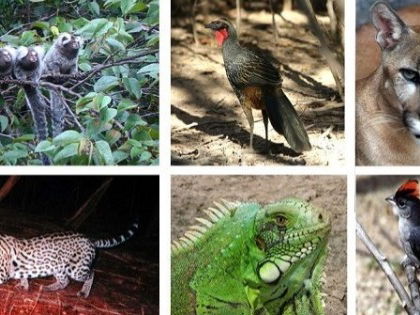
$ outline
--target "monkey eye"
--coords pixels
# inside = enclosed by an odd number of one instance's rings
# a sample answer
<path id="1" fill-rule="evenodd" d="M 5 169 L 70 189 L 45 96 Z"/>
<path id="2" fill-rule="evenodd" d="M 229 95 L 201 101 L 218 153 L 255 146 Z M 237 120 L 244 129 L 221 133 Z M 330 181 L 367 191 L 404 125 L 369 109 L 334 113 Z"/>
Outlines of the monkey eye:
<path id="1" fill-rule="evenodd" d="M 401 208 L 405 208 L 406 206 L 406 201 L 404 200 L 399 199 L 397 202 L 397 205 Z"/>
<path id="2" fill-rule="evenodd" d="M 420 76 L 418 72 L 414 70 L 408 69 L 402 68 L 404 69 L 400 69 L 400 71 L 403 77 L 408 81 L 418 84 L 420 83 Z"/>
<path id="3" fill-rule="evenodd" d="M 276 218 L 276 224 L 280 227 L 284 227 L 287 223 L 287 218 L 281 215 L 278 215 Z"/>

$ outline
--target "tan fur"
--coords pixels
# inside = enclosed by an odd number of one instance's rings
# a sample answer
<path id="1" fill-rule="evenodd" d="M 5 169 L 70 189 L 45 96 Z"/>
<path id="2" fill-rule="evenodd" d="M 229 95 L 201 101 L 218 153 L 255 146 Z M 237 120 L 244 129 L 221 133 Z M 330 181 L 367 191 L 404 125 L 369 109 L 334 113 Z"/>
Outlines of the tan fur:
<path id="1" fill-rule="evenodd" d="M 410 32 L 402 37 L 400 41 L 391 49 L 380 50 L 377 44 L 382 60 L 375 72 L 366 78 L 356 82 L 356 146 L 357 164 L 362 165 L 420 165 L 420 145 L 413 134 L 409 130 L 404 123 L 403 116 L 404 112 L 416 114 L 420 113 L 420 87 L 408 84 L 401 74 L 401 68 L 420 70 L 420 27 L 412 27 Z M 363 55 L 364 60 L 359 59 L 357 67 L 364 70 L 358 72 L 368 71 L 368 67 L 379 59 L 373 52 L 372 55 Z M 370 47 L 365 53 L 371 53 Z"/>
<path id="2" fill-rule="evenodd" d="M 367 77 L 373 73 L 376 70 L 380 63 L 381 51 L 376 41 L 375 42 L 376 30 L 372 24 L 367 24 L 360 26 L 356 33 L 356 80 L 362 79 Z M 413 5 L 397 10 L 398 14 L 407 25 L 420 25 L 420 5 Z"/>

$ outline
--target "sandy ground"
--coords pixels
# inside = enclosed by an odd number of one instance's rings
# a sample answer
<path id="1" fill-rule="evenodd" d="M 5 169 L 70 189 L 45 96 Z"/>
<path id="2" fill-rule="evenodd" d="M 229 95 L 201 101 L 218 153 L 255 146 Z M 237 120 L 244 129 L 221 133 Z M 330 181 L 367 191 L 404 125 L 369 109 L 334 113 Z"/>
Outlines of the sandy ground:
<path id="1" fill-rule="evenodd" d="M 346 314 L 347 295 L 346 274 L 347 255 L 346 250 L 346 179 L 342 176 L 173 176 L 171 186 L 172 198 L 172 230 L 171 234 L 173 239 L 182 236 L 189 226 L 195 223 L 195 217 L 205 217 L 203 210 L 212 206 L 213 201 L 219 201 L 223 199 L 230 201 L 257 201 L 264 204 L 276 201 L 287 196 L 299 197 L 329 212 L 332 222 L 332 230 L 329 242 L 330 253 L 327 260 L 325 272 L 326 280 L 323 290 L 326 295 L 326 314 Z"/>
<path id="2" fill-rule="evenodd" d="M 318 42 L 307 27 L 306 18 L 296 12 L 286 12 L 283 20 L 277 15 L 278 40 L 275 45 L 270 14 L 266 12 L 256 13 L 244 13 L 241 32 L 241 41 L 258 46 L 268 52 L 276 59 L 283 78 L 283 89 L 303 119 L 309 134 L 313 149 L 300 155 L 290 150 L 283 136 L 278 134 L 269 125 L 269 133 L 272 154 L 268 155 L 264 152 L 265 137 L 263 124 L 260 112 L 254 111 L 254 151 L 249 149 L 249 126 L 241 107 L 226 78 L 221 52 L 208 30 L 204 28 L 204 17 L 197 16 L 199 45 L 195 45 L 188 22 L 173 17 L 172 38 L 172 114 L 171 118 L 172 136 L 172 164 L 225 165 L 270 165 L 274 164 L 301 165 L 344 165 L 345 144 L 344 139 L 344 105 L 336 100 L 335 85 L 332 75 L 318 51 Z M 328 28 L 328 19 L 320 18 L 321 22 Z M 206 18 L 206 22 L 218 17 L 210 15 Z M 233 12 L 230 16 L 233 21 Z"/>
<path id="3" fill-rule="evenodd" d="M 404 285 L 407 285 L 405 274 L 400 266 L 400 262 L 403 256 L 403 252 L 399 245 L 398 222 L 385 198 L 393 194 L 404 181 L 410 178 L 419 178 L 419 176 L 377 176 L 373 177 L 359 177 L 357 181 L 357 196 L 356 200 L 357 218 L 360 223 L 364 228 L 374 243 L 388 259 L 397 275 Z M 356 265 L 357 271 L 357 314 L 403 314 L 404 312 L 397 296 L 387 278 L 361 241 L 357 239 L 357 261 Z"/>

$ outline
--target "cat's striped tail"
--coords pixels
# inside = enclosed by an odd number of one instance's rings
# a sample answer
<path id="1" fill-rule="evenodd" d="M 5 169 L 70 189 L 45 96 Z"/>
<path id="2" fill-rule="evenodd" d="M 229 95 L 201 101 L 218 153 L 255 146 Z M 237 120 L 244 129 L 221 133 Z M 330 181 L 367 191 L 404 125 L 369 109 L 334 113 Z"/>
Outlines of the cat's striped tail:
<path id="1" fill-rule="evenodd" d="M 109 248 L 117 246 L 131 238 L 137 231 L 139 227 L 138 221 L 136 221 L 136 222 L 132 224 L 128 230 L 125 233 L 115 237 L 107 239 L 103 239 L 95 240 L 93 243 L 96 248 Z"/>

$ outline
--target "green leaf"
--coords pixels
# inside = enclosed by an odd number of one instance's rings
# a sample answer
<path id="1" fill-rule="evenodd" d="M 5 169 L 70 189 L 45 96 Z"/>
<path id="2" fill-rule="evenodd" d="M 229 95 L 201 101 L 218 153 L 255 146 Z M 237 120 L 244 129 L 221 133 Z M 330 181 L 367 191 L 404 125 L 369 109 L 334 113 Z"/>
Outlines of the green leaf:
<path id="1" fill-rule="evenodd" d="M 60 161 L 60 160 L 74 156 L 78 154 L 78 148 L 79 144 L 77 143 L 71 143 L 66 146 L 54 156 L 53 161 L 56 162 Z"/>
<path id="2" fill-rule="evenodd" d="M 143 151 L 140 157 L 140 161 L 147 161 L 151 159 L 152 158 L 152 154 L 148 151 L 144 151 L 144 153 Z"/>
<path id="3" fill-rule="evenodd" d="M 1 41 L 17 46 L 19 45 L 20 40 L 18 36 L 8 35 L 4 35 L 0 37 Z"/>
<path id="4" fill-rule="evenodd" d="M 78 142 L 83 138 L 82 134 L 79 133 L 79 132 L 72 130 L 67 130 L 62 133 L 54 138 L 52 142 L 54 145 L 61 146 L 71 143 Z"/>
<path id="5" fill-rule="evenodd" d="M 139 155 L 144 151 L 144 149 L 137 147 L 132 147 L 130 151 L 130 156 L 133 160 L 135 158 Z"/>
<path id="6" fill-rule="evenodd" d="M 119 81 L 117 77 L 113 76 L 103 76 L 95 83 L 94 88 L 95 92 L 99 92 L 107 90 L 112 88 L 118 85 L 119 83 Z"/>
<path id="7" fill-rule="evenodd" d="M 88 4 L 89 6 L 89 10 L 90 8 L 91 12 L 97 16 L 101 15 L 100 14 L 100 8 L 97 2 L 95 1 L 93 1 Z"/>
<path id="8" fill-rule="evenodd" d="M 47 22 L 41 21 L 37 21 L 32 24 L 33 29 L 34 28 L 36 28 L 44 30 L 48 30 L 50 26 L 51 25 Z"/>
<path id="9" fill-rule="evenodd" d="M 105 35 L 113 26 L 112 22 L 111 22 L 104 18 L 98 18 L 100 19 L 95 19 L 91 21 L 84 26 L 76 32 L 76 35 L 82 35 L 86 38 L 89 39 L 95 36 L 95 37 L 99 37 Z"/>
<path id="10" fill-rule="evenodd" d="M 140 87 L 140 84 L 138 80 L 134 78 L 123 78 L 123 81 L 124 85 L 128 91 L 138 99 L 140 99 L 141 95 L 142 95 L 142 91 Z"/>
<path id="11" fill-rule="evenodd" d="M 101 122 L 104 123 L 105 123 L 113 119 L 117 114 L 117 110 L 113 108 L 103 108 L 100 113 Z"/>
<path id="12" fill-rule="evenodd" d="M 148 65 L 140 69 L 137 73 L 140 74 L 146 74 L 156 79 L 158 78 L 159 69 L 159 65 L 158 63 L 154 63 L 149 65 Z"/>
<path id="13" fill-rule="evenodd" d="M 106 40 L 107 42 L 114 51 L 125 51 L 126 48 L 125 45 L 116 39 L 114 38 L 107 38 Z"/>
<path id="14" fill-rule="evenodd" d="M 21 34 L 20 41 L 21 45 L 25 46 L 29 46 L 33 44 L 36 40 L 35 41 L 36 32 L 34 31 L 25 31 Z"/>
<path id="15" fill-rule="evenodd" d="M 133 6 L 133 8 L 127 13 L 136 13 L 144 11 L 147 9 L 147 5 L 143 2 L 139 2 L 137 3 Z"/>
<path id="16" fill-rule="evenodd" d="M 120 3 L 121 10 L 123 15 L 125 15 L 135 6 L 136 2 L 136 0 L 121 0 L 121 5 Z"/>
<path id="17" fill-rule="evenodd" d="M 114 151 L 113 154 L 113 156 L 115 164 L 118 164 L 124 160 L 126 160 L 129 156 L 129 154 L 125 152 L 121 151 Z"/>
<path id="18" fill-rule="evenodd" d="M 15 144 L 16 143 L 21 142 L 26 142 L 31 141 L 35 139 L 34 134 L 25 134 L 19 137 L 14 139 Z"/>
<path id="19" fill-rule="evenodd" d="M 88 63 L 80 63 L 79 65 L 79 69 L 83 71 L 90 71 L 92 68 L 90 64 Z"/>
<path id="20" fill-rule="evenodd" d="M 27 157 L 28 153 L 26 150 L 20 150 L 16 149 L 14 150 L 5 152 L 3 155 L 3 159 L 9 161 L 13 161 L 18 159 L 21 158 Z"/>
<path id="21" fill-rule="evenodd" d="M 0 120 L 1 132 L 2 132 L 7 128 L 8 124 L 9 121 L 7 116 L 1 115 L 0 116 Z"/>
<path id="22" fill-rule="evenodd" d="M 121 132 L 117 131 L 119 130 L 112 129 L 106 132 L 106 138 L 107 142 L 111 145 L 115 144 L 121 137 Z"/>
<path id="23" fill-rule="evenodd" d="M 138 106 L 138 105 L 129 99 L 122 99 L 120 103 L 119 103 L 117 108 L 118 112 L 120 112 L 135 108 L 139 107 Z"/>
<path id="24" fill-rule="evenodd" d="M 97 141 L 95 145 L 98 152 L 101 157 L 106 165 L 114 165 L 114 159 L 109 145 L 106 141 L 100 140 L 101 141 Z"/>
<path id="25" fill-rule="evenodd" d="M 140 148 L 142 147 L 142 143 L 134 139 L 128 139 L 127 142 L 128 143 L 134 147 L 138 147 Z"/>
<path id="26" fill-rule="evenodd" d="M 127 130 L 129 130 L 136 126 L 143 126 L 147 125 L 147 122 L 142 119 L 139 115 L 135 114 L 130 114 L 126 122 L 125 123 L 124 129 Z"/>
<path id="27" fill-rule="evenodd" d="M 36 145 L 35 152 L 45 152 L 52 151 L 56 149 L 56 146 L 51 143 L 51 142 L 47 140 L 43 140 L 45 141 L 41 141 L 37 146 Z"/>

